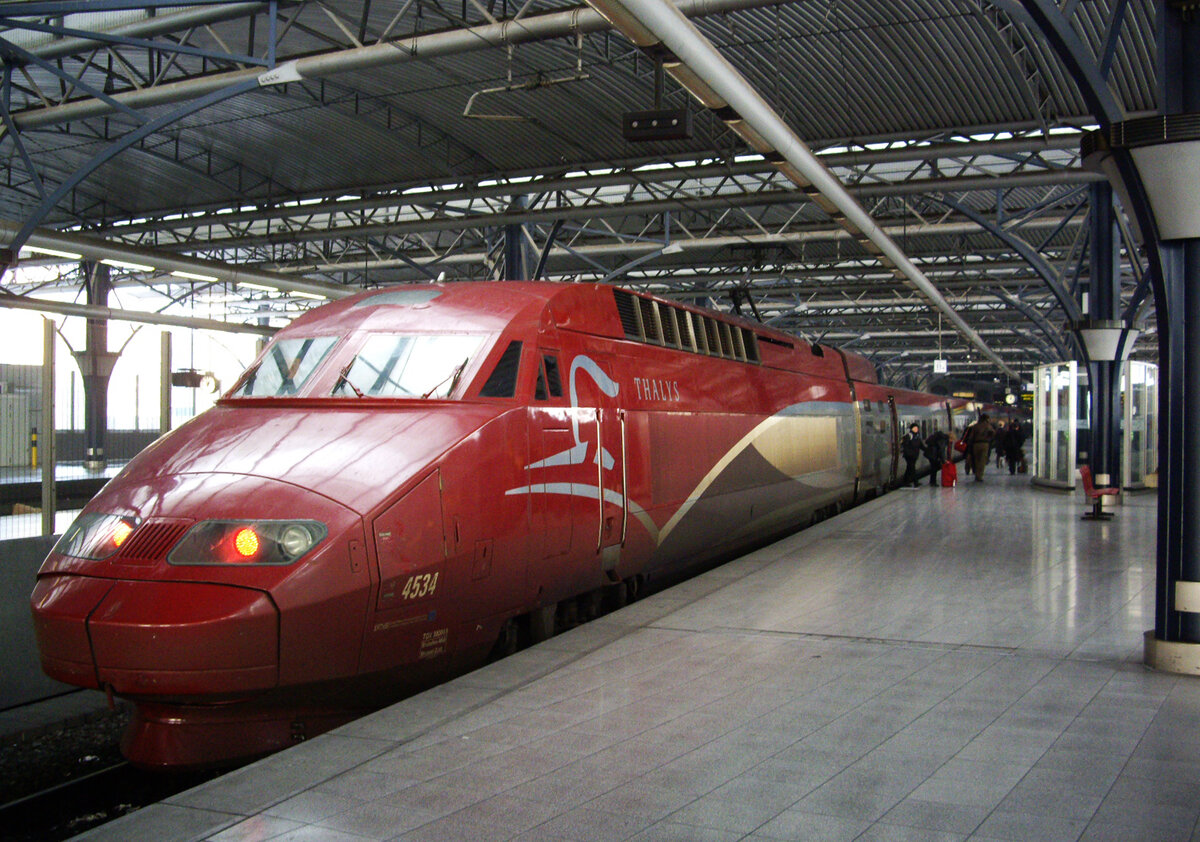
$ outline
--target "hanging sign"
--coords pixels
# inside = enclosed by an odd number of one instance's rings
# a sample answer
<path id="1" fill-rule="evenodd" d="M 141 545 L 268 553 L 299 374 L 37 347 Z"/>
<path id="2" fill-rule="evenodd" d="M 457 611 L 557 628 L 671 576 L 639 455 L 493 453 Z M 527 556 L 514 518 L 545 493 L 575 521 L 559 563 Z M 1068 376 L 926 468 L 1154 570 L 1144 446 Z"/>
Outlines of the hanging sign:
<path id="1" fill-rule="evenodd" d="M 944 374 L 948 373 L 948 361 L 945 359 L 935 359 L 933 362 L 933 374 Z"/>

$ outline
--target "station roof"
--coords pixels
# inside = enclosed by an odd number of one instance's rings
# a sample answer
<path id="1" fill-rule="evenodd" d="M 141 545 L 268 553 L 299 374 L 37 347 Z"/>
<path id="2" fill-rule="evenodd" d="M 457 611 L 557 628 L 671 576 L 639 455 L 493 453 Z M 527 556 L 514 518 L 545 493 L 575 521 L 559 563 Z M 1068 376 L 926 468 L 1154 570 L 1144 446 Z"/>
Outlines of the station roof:
<path id="1" fill-rule="evenodd" d="M 694 303 L 754 311 L 773 326 L 868 354 L 896 383 L 927 386 L 933 358 L 948 358 L 952 375 L 991 379 L 1001 371 L 955 332 L 938 311 L 735 131 L 727 113 L 703 106 L 669 74 L 658 84 L 656 50 L 639 49 L 589 6 L 548 0 L 441 0 L 177 4 L 104 2 L 13 2 L 0 5 L 6 105 L 0 218 L 69 236 L 96 237 L 143 253 L 195 258 L 333 288 L 359 289 L 408 281 L 529 277 L 541 261 L 545 279 L 615 283 Z M 699 31 L 839 179 L 993 352 L 1020 375 L 1072 352 L 1061 296 L 1077 297 L 1088 281 L 1089 186 L 1102 178 L 1081 166 L 1080 140 L 1098 121 L 1022 3 L 978 0 L 683 0 L 678 4 Z M 1105 68 L 1108 88 L 1128 117 L 1155 112 L 1154 4 L 1149 0 L 1068 3 L 1066 23 L 1073 42 Z M 115 267 L 116 279 L 179 300 L 220 298 L 225 318 L 237 321 L 276 312 L 278 324 L 316 303 L 312 298 L 187 277 Z M 687 139 L 631 142 L 622 134 L 623 115 L 657 106 L 686 110 L 694 125 Z M 1134 248 L 1122 247 L 1123 304 L 1131 307 L 1141 268 Z M 1155 356 L 1154 309 L 1136 309 L 1143 333 L 1136 355 Z M 9 272 L 3 286 L 17 294 L 48 294 L 44 279 L 37 290 Z M 79 289 L 80 272 L 68 265 L 49 288 Z M 31 264 L 52 258 L 24 252 Z M 1042 260 L 1031 264 L 1022 242 Z"/>

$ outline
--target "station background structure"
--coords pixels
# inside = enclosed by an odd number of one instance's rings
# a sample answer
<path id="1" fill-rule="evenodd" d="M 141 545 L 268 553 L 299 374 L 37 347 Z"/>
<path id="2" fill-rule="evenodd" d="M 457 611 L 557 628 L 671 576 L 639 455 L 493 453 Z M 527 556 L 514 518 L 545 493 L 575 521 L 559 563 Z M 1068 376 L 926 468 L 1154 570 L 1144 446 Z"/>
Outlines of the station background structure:
<path id="1" fill-rule="evenodd" d="M 1179 609 L 1178 591 L 1200 591 L 1200 449 L 1194 446 L 1200 394 L 1194 323 L 1200 310 L 1200 214 L 1186 176 L 1200 171 L 1200 27 L 1191 4 L 1164 0 L 871 0 L 865 2 L 746 0 L 595 0 L 587 6 L 544 0 L 521 4 L 414 2 L 129 3 L 48 1 L 7 3 L 1 20 L 5 189 L 0 192 L 0 236 L 9 249 L 0 305 L 78 317 L 266 334 L 317 302 L 395 281 L 537 278 L 614 283 L 754 315 L 796 334 L 865 352 L 893 384 L 928 388 L 935 360 L 956 377 L 1024 391 L 1037 365 L 1076 358 L 1087 367 L 1094 399 L 1096 477 L 1106 482 L 1121 472 L 1116 443 L 1118 365 L 1129 343 L 1135 360 L 1160 364 L 1161 438 L 1158 640 L 1200 645 L 1200 612 Z M 626 117 L 652 105 L 681 113 L 691 132 L 640 140 L 622 129 Z M 1117 332 L 1116 356 L 1104 356 L 1087 338 L 1096 329 Z M 118 293 L 138 289 L 154 293 L 145 307 L 122 306 Z M 80 377 L 107 377 L 106 349 Z"/>

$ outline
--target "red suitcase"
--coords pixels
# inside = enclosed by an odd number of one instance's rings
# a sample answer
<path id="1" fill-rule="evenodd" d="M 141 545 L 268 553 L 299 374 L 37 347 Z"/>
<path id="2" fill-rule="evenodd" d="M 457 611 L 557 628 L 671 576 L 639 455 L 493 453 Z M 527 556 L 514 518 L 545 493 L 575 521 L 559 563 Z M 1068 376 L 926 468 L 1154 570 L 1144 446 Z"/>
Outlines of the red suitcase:
<path id="1" fill-rule="evenodd" d="M 944 487 L 952 487 L 956 486 L 958 475 L 956 465 L 951 461 L 946 461 L 941 468 L 941 485 Z"/>

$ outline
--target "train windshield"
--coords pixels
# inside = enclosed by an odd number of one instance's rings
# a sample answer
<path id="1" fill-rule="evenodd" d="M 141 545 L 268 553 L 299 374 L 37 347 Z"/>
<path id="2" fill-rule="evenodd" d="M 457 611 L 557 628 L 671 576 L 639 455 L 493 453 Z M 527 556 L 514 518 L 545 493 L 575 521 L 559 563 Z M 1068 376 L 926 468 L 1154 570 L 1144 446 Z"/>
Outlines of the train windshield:
<path id="1" fill-rule="evenodd" d="M 323 336 L 280 340 L 270 346 L 262 360 L 255 366 L 248 370 L 230 394 L 235 397 L 278 397 L 295 395 L 316 369 L 329 351 L 338 342 L 337 337 Z"/>
<path id="2" fill-rule="evenodd" d="M 444 398 L 452 393 L 471 359 L 483 343 L 485 337 L 474 335 L 426 335 L 377 335 L 370 337 L 356 355 L 342 370 L 332 394 L 339 397 L 395 397 Z"/>

